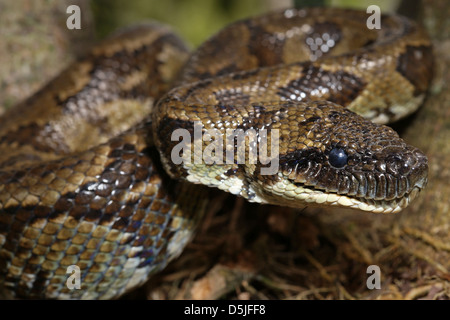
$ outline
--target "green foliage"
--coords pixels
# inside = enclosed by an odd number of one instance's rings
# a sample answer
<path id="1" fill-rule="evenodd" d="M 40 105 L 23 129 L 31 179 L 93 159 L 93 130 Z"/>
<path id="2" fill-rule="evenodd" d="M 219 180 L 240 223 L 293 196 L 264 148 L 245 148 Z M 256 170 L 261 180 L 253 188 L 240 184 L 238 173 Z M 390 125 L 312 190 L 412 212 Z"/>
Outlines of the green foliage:
<path id="1" fill-rule="evenodd" d="M 225 25 L 238 19 L 262 13 L 268 10 L 269 1 L 253 0 L 221 0 L 217 1 L 205 0 L 191 0 L 187 1 L 179 0 L 136 0 L 132 1 L 114 0 L 92 0 L 92 7 L 96 23 L 98 37 L 102 38 L 119 27 L 146 20 L 157 20 L 170 25 L 185 39 L 195 47 Z"/>

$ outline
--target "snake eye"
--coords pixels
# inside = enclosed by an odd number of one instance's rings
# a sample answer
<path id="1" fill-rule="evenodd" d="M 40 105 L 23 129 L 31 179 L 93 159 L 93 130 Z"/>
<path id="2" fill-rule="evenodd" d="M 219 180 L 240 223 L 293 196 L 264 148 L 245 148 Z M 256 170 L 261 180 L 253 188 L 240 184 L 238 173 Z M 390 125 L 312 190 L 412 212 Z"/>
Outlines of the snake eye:
<path id="1" fill-rule="evenodd" d="M 328 157 L 329 161 L 329 162 L 333 167 L 340 168 L 344 167 L 347 163 L 348 159 L 348 157 L 344 149 L 338 148 L 333 148 L 330 152 Z"/>

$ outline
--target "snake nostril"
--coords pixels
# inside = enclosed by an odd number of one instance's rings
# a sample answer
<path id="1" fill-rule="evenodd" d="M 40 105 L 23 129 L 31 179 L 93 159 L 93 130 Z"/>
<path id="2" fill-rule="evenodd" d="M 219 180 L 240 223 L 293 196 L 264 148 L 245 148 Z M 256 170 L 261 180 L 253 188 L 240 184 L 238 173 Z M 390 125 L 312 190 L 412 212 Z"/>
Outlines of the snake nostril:
<path id="1" fill-rule="evenodd" d="M 392 154 L 387 157 L 385 162 L 387 171 L 388 172 L 392 174 L 397 175 L 401 174 L 402 175 L 406 174 L 411 168 L 412 161 L 411 157 L 405 154 L 401 155 L 397 154 Z"/>
<path id="2" fill-rule="evenodd" d="M 410 184 L 416 186 L 420 188 L 424 188 L 425 187 L 427 183 L 428 161 L 427 157 L 420 151 L 419 150 L 415 150 L 412 157 L 414 160 L 414 162 L 411 169 L 411 176 L 409 179 Z"/>

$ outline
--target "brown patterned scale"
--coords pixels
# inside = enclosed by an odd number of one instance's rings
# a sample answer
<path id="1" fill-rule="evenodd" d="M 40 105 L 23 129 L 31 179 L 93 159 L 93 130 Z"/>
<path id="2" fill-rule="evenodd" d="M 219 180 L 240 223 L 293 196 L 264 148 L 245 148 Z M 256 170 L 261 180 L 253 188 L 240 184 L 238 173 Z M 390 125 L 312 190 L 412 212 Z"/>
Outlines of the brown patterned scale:
<path id="1" fill-rule="evenodd" d="M 394 15 L 381 17 L 381 30 L 367 30 L 365 13 L 350 10 L 314 8 L 306 10 L 287 10 L 237 22 L 224 29 L 201 46 L 190 57 L 177 77 L 178 71 L 187 56 L 186 45 L 167 28 L 156 24 L 138 26 L 119 33 L 92 50 L 88 57 L 74 64 L 37 93 L 0 118 L 0 291 L 7 297 L 93 299 L 115 298 L 141 284 L 179 254 L 190 239 L 206 205 L 208 189 L 197 184 L 215 187 L 256 202 L 298 207 L 307 205 L 340 206 L 375 212 L 396 212 L 407 206 L 426 184 L 427 158 L 417 149 L 408 145 L 391 129 L 380 124 L 396 120 L 416 110 L 422 101 L 431 79 L 432 59 L 430 42 L 420 27 L 406 18 Z M 240 163 L 237 152 L 225 163 L 226 150 L 237 148 L 235 140 L 214 151 L 213 163 L 194 162 L 196 153 L 186 153 L 181 164 L 174 164 L 173 151 L 181 141 L 171 138 L 177 128 L 190 135 L 184 146 L 191 149 L 200 143 L 200 154 L 210 149 L 219 140 L 203 136 L 213 130 L 222 138 L 229 132 L 256 132 L 256 143 L 263 140 L 263 129 L 269 135 L 267 147 L 270 154 L 276 154 L 272 142 L 277 141 L 277 171 L 272 174 L 261 174 L 267 165 L 261 161 Z M 77 266 L 81 274 L 81 290 L 70 289 L 66 283 L 69 266 Z M 246 138 L 244 155 L 248 156 L 255 141 Z"/>

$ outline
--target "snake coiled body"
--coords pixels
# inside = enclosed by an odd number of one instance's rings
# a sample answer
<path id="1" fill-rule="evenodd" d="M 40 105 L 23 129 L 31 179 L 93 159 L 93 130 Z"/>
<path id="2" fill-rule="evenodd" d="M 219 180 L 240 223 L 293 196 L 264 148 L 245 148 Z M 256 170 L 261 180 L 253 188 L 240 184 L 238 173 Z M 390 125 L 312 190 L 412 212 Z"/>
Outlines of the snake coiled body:
<path id="1" fill-rule="evenodd" d="M 0 122 L 0 288 L 7 296 L 31 298 L 114 298 L 141 284 L 179 254 L 191 238 L 206 206 L 208 188 L 202 185 L 219 188 L 255 202 L 297 207 L 309 205 L 340 206 L 375 212 L 397 212 L 406 207 L 426 184 L 427 158 L 417 149 L 408 145 L 391 129 L 381 124 L 396 120 L 416 110 L 423 100 L 431 79 L 432 59 L 430 42 L 422 29 L 408 19 L 398 16 L 382 16 L 380 30 L 367 30 L 365 13 L 349 10 L 316 8 L 305 10 L 286 10 L 234 23 L 210 39 L 191 55 L 179 73 L 179 68 L 189 54 L 183 42 L 166 27 L 156 24 L 141 25 L 121 32 L 94 49 L 84 60 L 78 61 L 37 93 L 6 114 Z M 226 158 L 226 148 L 235 149 L 234 142 L 215 152 L 212 163 L 195 163 L 195 152 L 178 154 L 184 160 L 180 163 L 173 162 L 173 151 L 180 142 L 171 135 L 180 128 L 192 137 L 183 144 L 191 150 L 198 141 L 202 152 L 213 146 L 216 139 L 195 136 L 196 125 L 204 132 L 212 130 L 222 137 L 230 130 L 254 131 L 261 142 L 260 130 L 266 129 L 269 136 L 276 128 L 279 138 L 278 168 L 274 174 L 261 174 L 267 163 L 239 163 L 237 152 L 227 164 L 218 160 Z M 81 274 L 81 290 L 66 286 L 68 266 L 77 266 Z M 247 138 L 245 145 L 250 151 L 252 142 Z M 274 150 L 268 142 L 269 155 Z"/>

